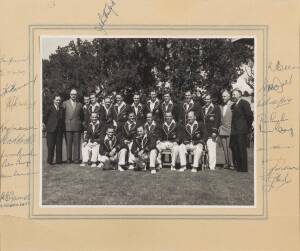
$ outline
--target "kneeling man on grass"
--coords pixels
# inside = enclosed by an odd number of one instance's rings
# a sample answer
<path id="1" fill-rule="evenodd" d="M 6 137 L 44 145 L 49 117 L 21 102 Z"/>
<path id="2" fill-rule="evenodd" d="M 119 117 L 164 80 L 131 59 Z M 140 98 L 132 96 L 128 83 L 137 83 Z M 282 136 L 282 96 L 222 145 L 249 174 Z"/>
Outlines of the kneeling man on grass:
<path id="1" fill-rule="evenodd" d="M 87 127 L 87 131 L 84 137 L 84 141 L 82 145 L 82 158 L 83 160 L 81 165 L 79 166 L 85 166 L 90 160 L 92 163 L 91 167 L 96 167 L 96 163 L 98 158 L 99 148 L 100 139 L 103 135 L 103 124 L 100 124 L 97 113 L 92 112 L 90 118 L 90 122 Z"/>
<path id="2" fill-rule="evenodd" d="M 176 160 L 179 154 L 179 128 L 178 124 L 174 120 L 171 112 L 167 112 L 165 115 L 165 121 L 161 127 L 160 130 L 159 139 L 157 142 L 157 147 L 158 151 L 159 151 L 157 160 L 158 160 L 159 165 L 160 169 L 162 167 L 161 154 L 163 150 L 171 150 L 171 169 L 172 171 L 176 170 L 175 168 Z"/>
<path id="3" fill-rule="evenodd" d="M 151 170 L 151 174 L 155 174 L 156 172 L 156 167 L 155 169 L 157 154 L 156 143 L 156 139 L 152 137 L 149 137 L 142 126 L 138 126 L 137 129 L 137 137 L 134 139 L 131 151 L 135 157 L 136 168 L 139 169 L 146 169 L 147 163 L 150 161 L 149 166 Z"/>
<path id="4" fill-rule="evenodd" d="M 115 131 L 114 127 L 108 127 L 106 131 L 106 135 L 100 140 L 100 144 L 99 155 L 98 159 L 100 162 L 98 166 L 99 168 L 108 169 L 115 169 L 116 165 L 118 165 L 118 168 L 122 170 L 121 165 L 125 165 L 125 163 L 119 163 L 118 153 L 121 147 L 119 141 L 115 135 Z"/>
<path id="5" fill-rule="evenodd" d="M 181 167 L 179 171 L 185 171 L 187 162 L 186 158 L 188 153 L 192 152 L 194 156 L 193 161 L 192 168 L 191 172 L 197 172 L 202 152 L 207 136 L 206 130 L 202 122 L 197 122 L 196 119 L 195 115 L 193 111 L 190 111 L 187 115 L 187 123 L 184 127 L 182 131 L 180 139 L 182 143 L 179 147 L 179 151 L 180 161 Z"/>

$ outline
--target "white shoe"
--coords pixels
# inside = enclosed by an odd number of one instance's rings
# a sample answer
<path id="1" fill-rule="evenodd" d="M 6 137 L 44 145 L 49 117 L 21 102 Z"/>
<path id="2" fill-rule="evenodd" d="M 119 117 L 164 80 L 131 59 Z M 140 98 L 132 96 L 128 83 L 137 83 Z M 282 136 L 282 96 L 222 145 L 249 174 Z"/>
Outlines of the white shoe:
<path id="1" fill-rule="evenodd" d="M 120 166 L 118 166 L 118 170 L 121 171 L 126 171 Z"/>
<path id="2" fill-rule="evenodd" d="M 158 164 L 158 169 L 162 169 L 162 164 Z"/>
<path id="3" fill-rule="evenodd" d="M 128 168 L 130 170 L 134 170 L 134 165 L 132 164 L 130 164 Z"/>
<path id="4" fill-rule="evenodd" d="M 156 174 L 156 170 L 152 169 L 154 170 L 151 170 L 151 174 Z"/>
<path id="5" fill-rule="evenodd" d="M 196 168 L 192 168 L 191 172 L 192 172 L 196 173 L 197 171 L 197 169 Z"/>
<path id="6" fill-rule="evenodd" d="M 86 165 L 86 163 L 82 163 L 81 162 L 80 167 L 85 167 Z"/>
<path id="7" fill-rule="evenodd" d="M 95 168 L 97 166 L 94 162 L 91 166 L 91 168 Z"/>
<path id="8" fill-rule="evenodd" d="M 104 164 L 101 162 L 100 162 L 97 167 L 99 168 L 103 168 Z"/>
<path id="9" fill-rule="evenodd" d="M 179 170 L 179 172 L 184 172 L 186 169 L 186 167 L 181 167 Z"/>
<path id="10" fill-rule="evenodd" d="M 176 171 L 176 168 L 173 166 L 171 166 L 171 171 Z"/>

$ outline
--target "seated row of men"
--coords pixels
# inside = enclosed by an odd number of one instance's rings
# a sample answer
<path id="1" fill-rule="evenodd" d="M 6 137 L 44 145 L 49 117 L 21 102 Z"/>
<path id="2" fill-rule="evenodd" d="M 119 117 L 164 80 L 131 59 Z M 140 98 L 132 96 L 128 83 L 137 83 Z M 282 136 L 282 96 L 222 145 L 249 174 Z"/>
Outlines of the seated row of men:
<path id="1" fill-rule="evenodd" d="M 181 169 L 180 167 L 179 171 L 185 171 L 187 163 L 187 153 L 192 151 L 194 156 L 192 166 L 192 172 L 197 172 L 203 148 L 206 144 L 207 140 L 207 132 L 203 123 L 196 120 L 195 111 L 190 111 L 187 115 L 187 123 L 183 126 L 175 121 L 171 112 L 165 113 L 165 120 L 161 125 L 154 121 L 152 112 L 146 114 L 147 121 L 144 125 L 137 121 L 134 111 L 130 110 L 127 115 L 127 120 L 122 126 L 116 127 L 110 125 L 105 127 L 104 121 L 98 120 L 98 114 L 94 112 L 91 113 L 90 122 L 87 128 L 82 147 L 82 153 L 83 161 L 81 166 L 85 166 L 90 160 L 92 163 L 92 167 L 96 167 L 96 163 L 99 162 L 98 167 L 106 169 L 116 164 L 119 171 L 124 171 L 126 168 L 131 169 L 145 169 L 148 163 L 152 174 L 155 174 L 157 169 L 162 168 L 162 151 L 167 150 L 171 150 L 171 170 L 175 170 L 176 161 L 179 156 Z"/>

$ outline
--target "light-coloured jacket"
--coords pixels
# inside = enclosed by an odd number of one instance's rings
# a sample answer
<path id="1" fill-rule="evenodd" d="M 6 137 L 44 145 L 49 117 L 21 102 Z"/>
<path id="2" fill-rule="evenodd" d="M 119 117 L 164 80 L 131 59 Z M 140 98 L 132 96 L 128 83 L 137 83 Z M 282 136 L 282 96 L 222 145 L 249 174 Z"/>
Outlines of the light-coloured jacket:
<path id="1" fill-rule="evenodd" d="M 231 128 L 232 116 L 231 105 L 234 104 L 230 101 L 226 104 L 228 104 L 227 109 L 224 115 L 223 116 L 223 112 L 224 106 L 222 105 L 220 106 L 221 114 L 221 124 L 219 128 L 219 135 L 222 136 L 230 136 L 231 132 Z"/>

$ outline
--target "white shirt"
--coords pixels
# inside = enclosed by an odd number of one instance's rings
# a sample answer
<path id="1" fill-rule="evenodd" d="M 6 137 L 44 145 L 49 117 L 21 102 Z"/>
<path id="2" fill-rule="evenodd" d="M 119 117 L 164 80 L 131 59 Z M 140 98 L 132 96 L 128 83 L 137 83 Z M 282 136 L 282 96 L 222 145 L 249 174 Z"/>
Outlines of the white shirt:
<path id="1" fill-rule="evenodd" d="M 213 106 L 212 102 L 208 107 L 205 107 L 205 113 L 206 115 L 210 107 L 214 107 Z"/>
<path id="2" fill-rule="evenodd" d="M 138 104 L 136 107 L 135 104 L 132 104 L 132 106 L 134 109 L 136 115 L 138 114 L 138 110 L 140 106 L 141 108 L 141 104 Z"/>
<path id="3" fill-rule="evenodd" d="M 96 107 L 99 106 L 100 106 L 98 102 L 97 102 L 93 105 L 94 104 L 90 104 L 91 110 L 93 112 L 94 112 Z"/>
<path id="4" fill-rule="evenodd" d="M 158 102 L 158 99 L 156 99 L 153 103 L 151 99 L 150 101 L 149 99 L 150 105 L 151 112 L 152 112 L 155 106 L 156 102 Z"/>
<path id="5" fill-rule="evenodd" d="M 188 124 L 187 125 L 187 126 L 190 130 L 192 134 L 193 132 L 194 125 L 198 125 L 198 122 L 195 120 L 192 125 Z"/>
<path id="6" fill-rule="evenodd" d="M 117 104 L 118 108 L 118 112 L 119 114 L 121 109 L 125 104 L 125 102 L 123 102 L 119 105 Z"/>
<path id="7" fill-rule="evenodd" d="M 169 125 L 168 124 L 166 121 L 164 124 L 167 128 L 169 132 L 171 127 L 174 123 L 175 125 L 175 121 L 173 119 Z"/>
<path id="8" fill-rule="evenodd" d="M 193 106 L 194 102 L 192 99 L 189 103 L 185 102 L 184 105 L 184 109 L 187 110 L 188 110 L 190 104 L 192 104 Z"/>

